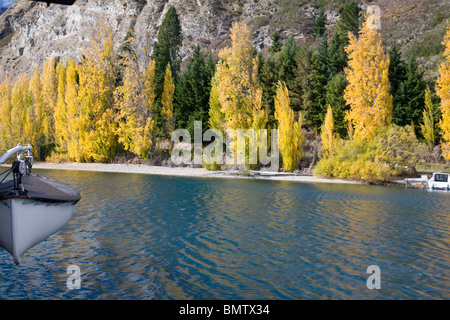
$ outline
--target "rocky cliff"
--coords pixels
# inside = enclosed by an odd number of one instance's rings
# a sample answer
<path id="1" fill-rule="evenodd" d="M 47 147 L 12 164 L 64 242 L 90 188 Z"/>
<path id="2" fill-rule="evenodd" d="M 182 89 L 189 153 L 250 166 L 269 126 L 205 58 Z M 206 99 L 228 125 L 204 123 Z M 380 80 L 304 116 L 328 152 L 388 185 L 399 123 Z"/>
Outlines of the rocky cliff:
<path id="1" fill-rule="evenodd" d="M 133 26 L 137 37 L 146 37 L 154 41 L 160 24 L 168 7 L 172 5 L 176 8 L 180 18 L 184 35 L 184 41 L 181 53 L 183 57 L 188 56 L 195 45 L 199 44 L 208 50 L 216 52 L 227 43 L 229 28 L 234 20 L 242 20 L 250 26 L 253 32 L 255 47 L 259 50 L 269 47 L 271 40 L 270 35 L 276 30 L 285 38 L 290 32 L 299 40 L 310 35 L 313 22 L 321 7 L 318 3 L 325 4 L 328 25 L 331 29 L 339 18 L 339 11 L 344 1 L 264 0 L 91 0 L 77 0 L 73 6 L 56 5 L 26 0 L 15 0 L 14 4 L 0 16 L 0 81 L 6 74 L 13 78 L 24 73 L 29 73 L 51 55 L 63 58 L 80 57 L 87 46 L 96 27 L 102 20 L 113 28 L 117 47 L 121 46 L 128 29 Z M 446 18 L 450 17 L 450 2 L 442 0 L 381 0 L 377 1 L 357 1 L 363 9 L 368 5 L 376 4 L 381 8 L 382 18 L 382 31 L 387 45 L 397 42 L 405 48 L 412 47 L 423 47 L 426 51 L 422 56 L 431 56 L 439 54 Z"/>

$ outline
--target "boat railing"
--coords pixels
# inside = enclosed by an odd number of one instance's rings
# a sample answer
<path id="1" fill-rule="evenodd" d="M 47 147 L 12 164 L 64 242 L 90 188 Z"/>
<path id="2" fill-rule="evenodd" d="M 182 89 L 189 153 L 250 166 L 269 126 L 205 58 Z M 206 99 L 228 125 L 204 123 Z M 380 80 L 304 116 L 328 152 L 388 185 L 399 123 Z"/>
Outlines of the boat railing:
<path id="1" fill-rule="evenodd" d="M 10 168 L 0 174 L 0 176 L 5 175 L 0 182 L 1 183 L 8 177 L 11 172 L 13 173 L 13 178 L 14 186 L 12 192 L 15 194 L 25 192 L 22 183 L 22 178 L 24 174 L 29 175 L 33 164 L 33 158 L 31 153 L 32 147 L 31 145 L 25 146 L 18 144 L 17 146 L 9 150 L 3 154 L 0 158 L 0 166 L 4 164 L 9 158 L 15 154 L 17 155 L 17 160 L 14 160 Z M 28 152 L 26 156 L 23 155 L 24 152 Z"/>
<path id="2" fill-rule="evenodd" d="M 23 146 L 20 144 L 17 145 L 17 146 L 7 151 L 1 156 L 0 157 L 0 166 L 4 164 L 9 158 L 15 154 L 17 154 L 19 161 L 21 156 L 22 158 L 23 156 L 23 152 L 27 151 L 29 152 L 29 156 L 31 156 L 31 153 L 32 147 L 30 144 L 27 146 Z"/>

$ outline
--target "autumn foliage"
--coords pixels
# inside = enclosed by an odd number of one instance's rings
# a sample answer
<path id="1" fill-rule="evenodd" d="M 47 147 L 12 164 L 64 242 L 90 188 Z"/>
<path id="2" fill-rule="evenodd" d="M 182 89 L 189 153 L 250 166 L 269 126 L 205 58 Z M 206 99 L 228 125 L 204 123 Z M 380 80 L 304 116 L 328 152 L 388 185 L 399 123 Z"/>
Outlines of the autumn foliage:
<path id="1" fill-rule="evenodd" d="M 303 148 L 303 144 L 305 140 L 305 136 L 302 130 L 302 116 L 300 113 L 296 122 L 294 113 L 290 105 L 289 92 L 285 83 L 278 82 L 277 93 L 275 99 L 275 117 L 278 121 L 279 137 L 279 147 L 283 162 L 283 167 L 285 171 L 293 171 L 298 167 L 304 151 Z"/>
<path id="2" fill-rule="evenodd" d="M 173 99 L 175 88 L 172 75 L 170 64 L 168 64 L 165 71 L 163 91 L 162 98 L 162 112 L 166 127 L 166 132 L 171 133 L 173 130 Z"/>
<path id="3" fill-rule="evenodd" d="M 235 22 L 230 30 L 231 34 L 231 47 L 223 48 L 218 55 L 221 60 L 217 63 L 217 70 L 214 80 L 214 94 L 217 95 L 217 101 L 213 101 L 215 110 L 212 113 L 214 126 L 218 126 L 221 121 L 221 129 L 225 132 L 232 130 L 241 129 L 245 131 L 249 129 L 254 129 L 257 133 L 259 129 L 266 128 L 268 117 L 268 110 L 267 106 L 263 106 L 262 97 L 263 92 L 259 83 L 258 72 L 258 59 L 253 56 L 254 51 L 250 29 L 243 22 Z M 246 154 L 248 156 L 248 145 L 246 145 Z M 217 108 L 220 106 L 220 113 Z M 236 144 L 235 148 L 240 147 Z"/>
<path id="4" fill-rule="evenodd" d="M 448 23 L 447 30 L 443 43 L 445 47 L 445 53 L 444 51 L 445 61 L 441 65 L 439 70 L 440 76 L 437 82 L 437 93 L 441 100 L 441 106 L 442 118 L 439 124 L 442 131 L 442 148 L 443 156 L 446 160 L 450 160 L 450 23 Z"/>
<path id="5" fill-rule="evenodd" d="M 434 126 L 435 128 L 434 122 L 434 118 L 433 101 L 432 103 L 430 88 L 427 88 L 425 94 L 425 108 L 423 111 L 423 124 L 421 124 L 422 135 L 423 135 L 427 143 L 432 147 L 434 146 L 435 139 Z"/>
<path id="6" fill-rule="evenodd" d="M 220 51 L 219 56 L 221 59 L 217 65 L 217 71 L 216 78 L 218 89 L 218 97 L 225 122 L 224 124 L 226 129 L 241 129 L 246 130 L 250 128 L 256 129 L 265 128 L 267 120 L 267 108 L 263 107 L 262 102 L 262 90 L 259 83 L 258 74 L 258 60 L 252 56 L 254 51 L 250 29 L 243 22 L 235 22 L 231 29 L 231 37 L 232 45 Z"/>
<path id="7" fill-rule="evenodd" d="M 329 44 L 322 17 L 316 24 L 317 38 L 315 45 L 304 40 L 299 46 L 292 34 L 284 44 L 276 36 L 269 57 L 255 51 L 250 28 L 242 22 L 234 22 L 230 30 L 230 45 L 220 50 L 217 60 L 205 63 L 203 50 L 197 47 L 194 59 L 188 59 L 185 72 L 180 74 L 181 60 L 177 50 L 182 45 L 181 28 L 174 28 L 176 37 L 166 29 L 178 23 L 174 9 L 169 10 L 173 23 L 165 23 L 157 45 L 148 40 L 136 39 L 131 28 L 121 49 L 117 51 L 111 29 L 105 24 L 100 24 L 89 48 L 79 60 L 50 57 L 29 76 L 23 76 L 13 81 L 6 77 L 0 84 L 0 150 L 7 150 L 19 143 L 32 143 L 35 157 L 43 160 L 48 158 L 82 162 L 113 162 L 118 154 L 125 150 L 142 159 L 152 158 L 180 125 L 188 125 L 192 129 L 194 121 L 202 121 L 203 129 L 217 129 L 224 134 L 233 130 L 278 129 L 279 147 L 284 171 L 291 172 L 301 168 L 303 158 L 312 157 L 317 175 L 367 180 L 383 180 L 399 173 L 400 168 L 417 164 L 421 160 L 417 152 L 432 148 L 440 139 L 443 158 L 450 161 L 450 24 L 444 39 L 445 52 L 436 86 L 436 93 L 440 100 L 440 111 L 432 89 L 407 88 L 408 84 L 423 83 L 418 72 L 409 72 L 406 80 L 397 74 L 403 62 L 395 50 L 385 53 L 380 32 L 364 22 L 358 30 L 358 7 L 346 5 L 342 17 Z M 405 115 L 393 97 L 400 101 L 406 100 L 397 92 L 416 92 L 423 91 L 423 100 L 415 99 L 414 119 L 421 120 L 413 125 L 398 124 L 398 120 L 411 119 L 412 114 Z M 306 132 L 315 141 L 306 140 Z M 409 65 L 415 66 L 414 56 Z M 247 153 L 250 144 L 245 141 Z M 218 164 L 208 168 L 218 169 Z"/>
<path id="8" fill-rule="evenodd" d="M 375 28 L 370 28 L 366 20 L 359 33 L 359 38 L 356 38 L 353 34 L 349 34 L 350 42 L 346 49 L 349 59 L 349 67 L 345 69 L 348 83 L 344 96 L 347 103 L 351 108 L 348 114 L 348 119 L 354 128 L 353 139 L 369 141 L 376 133 L 380 129 L 391 123 L 392 114 L 392 97 L 389 92 L 390 88 L 390 84 L 388 76 L 390 59 L 384 52 L 381 35 Z"/>
<path id="9" fill-rule="evenodd" d="M 146 158 L 151 152 L 153 141 L 152 135 L 154 123 L 152 115 L 152 109 L 155 98 L 155 88 L 154 84 L 155 70 L 155 62 L 151 59 L 145 64 L 141 64 L 137 62 L 136 44 L 133 37 L 128 41 L 130 50 L 124 54 L 123 69 L 123 81 L 122 85 L 116 88 L 116 103 L 118 108 L 117 117 L 118 125 L 116 131 L 118 137 L 118 141 L 123 144 L 125 150 L 127 150 L 141 157 Z"/>
<path id="10" fill-rule="evenodd" d="M 336 136 L 334 132 L 334 123 L 332 110 L 331 106 L 328 106 L 327 112 L 326 114 L 324 123 L 322 129 L 321 137 L 323 154 L 327 157 L 331 152 L 333 148 L 335 140 L 336 140 Z"/>

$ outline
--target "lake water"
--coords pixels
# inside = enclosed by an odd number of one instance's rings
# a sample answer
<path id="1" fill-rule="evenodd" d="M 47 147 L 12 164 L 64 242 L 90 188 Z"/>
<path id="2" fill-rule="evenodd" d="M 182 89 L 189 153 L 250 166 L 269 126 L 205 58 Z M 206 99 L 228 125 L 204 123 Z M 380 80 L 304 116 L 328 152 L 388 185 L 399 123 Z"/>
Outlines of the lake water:
<path id="1" fill-rule="evenodd" d="M 238 179 L 193 178 L 51 170 L 34 170 L 39 174 L 69 183 L 80 191 L 83 199 L 77 204 L 74 216 L 65 229 L 26 252 L 20 267 L 14 264 L 10 255 L 0 248 L 0 299 L 450 299 L 450 193 L 389 187 L 350 185 L 316 184 Z M 369 290 L 365 282 L 372 275 L 366 272 L 371 264 L 380 267 L 381 290 Z M 80 289 L 70 290 L 67 286 L 67 268 L 74 264 L 80 268 Z"/>

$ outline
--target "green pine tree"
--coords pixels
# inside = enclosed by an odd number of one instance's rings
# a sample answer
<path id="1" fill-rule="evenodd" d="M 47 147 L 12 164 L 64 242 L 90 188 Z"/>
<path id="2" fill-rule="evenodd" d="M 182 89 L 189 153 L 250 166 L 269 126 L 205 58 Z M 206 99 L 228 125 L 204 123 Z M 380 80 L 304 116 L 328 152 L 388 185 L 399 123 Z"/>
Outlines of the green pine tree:
<path id="1" fill-rule="evenodd" d="M 183 38 L 180 22 L 175 7 L 170 6 L 166 14 L 158 31 L 157 40 L 153 48 L 152 58 L 155 62 L 155 102 L 153 108 L 153 115 L 156 125 L 156 135 L 160 137 L 163 133 L 163 121 L 161 113 L 161 97 L 163 92 L 164 78 L 167 65 L 170 65 L 175 84 L 178 79 L 177 77 L 180 67 L 181 60 L 179 54 L 179 50 L 182 44 Z"/>
<path id="2" fill-rule="evenodd" d="M 307 40 L 299 46 L 296 61 L 296 67 L 294 70 L 294 79 L 295 79 L 291 85 L 290 96 L 292 109 L 297 112 L 300 111 L 304 111 L 308 110 L 311 102 L 311 96 L 310 79 L 309 75 L 311 67 L 311 61 L 313 50 L 311 45 Z"/>
<path id="3" fill-rule="evenodd" d="M 326 18 L 324 9 L 319 10 L 319 14 L 316 19 L 313 26 L 312 33 L 315 39 L 316 37 L 319 38 L 323 36 L 323 35 L 326 31 Z"/>
<path id="4" fill-rule="evenodd" d="M 263 103 L 269 107 L 269 125 L 275 124 L 274 119 L 275 106 L 274 105 L 274 98 L 276 93 L 278 80 L 284 82 L 289 88 L 293 88 L 296 82 L 295 71 L 297 67 L 297 57 L 298 49 L 293 34 L 291 34 L 281 48 L 279 52 L 272 53 L 267 57 L 260 56 L 259 74 L 258 72 L 260 84 L 263 90 Z M 296 93 L 289 91 L 290 95 Z"/>
<path id="5" fill-rule="evenodd" d="M 155 72 L 156 92 L 157 96 L 161 95 L 165 70 L 168 64 L 170 64 L 173 76 L 179 72 L 181 60 L 179 56 L 179 50 L 182 44 L 183 38 L 180 22 L 175 7 L 171 6 L 168 10 L 158 31 L 157 40 L 154 46 L 154 51 L 152 55 L 152 59 L 155 60 Z"/>
<path id="6" fill-rule="evenodd" d="M 360 10 L 358 6 L 355 2 L 345 4 L 340 15 L 340 18 L 336 25 L 329 47 L 329 63 L 330 77 L 334 77 L 338 73 L 343 71 L 348 65 L 348 59 L 344 48 L 348 45 L 349 41 L 348 33 L 350 32 L 357 36 L 360 24 Z"/>
<path id="7" fill-rule="evenodd" d="M 271 55 L 272 54 L 276 53 L 280 51 L 282 47 L 282 43 L 280 40 L 280 36 L 278 32 L 279 31 L 275 31 L 272 36 L 271 41 L 272 39 L 272 44 L 269 51 L 270 51 Z"/>
<path id="8" fill-rule="evenodd" d="M 291 34 L 288 38 L 286 42 L 283 46 L 279 56 L 280 65 L 279 66 L 279 79 L 287 84 L 289 89 L 289 83 L 293 82 L 294 76 L 294 70 L 296 66 L 296 62 L 297 48 L 293 34 Z"/>
<path id="9" fill-rule="evenodd" d="M 308 108 L 307 119 L 308 124 L 319 129 L 322 125 L 326 111 L 326 100 L 327 86 L 330 74 L 329 67 L 328 46 L 327 35 L 326 32 L 322 35 L 322 40 L 317 50 L 313 54 L 311 58 L 311 64 L 308 77 L 309 77 L 309 87 L 310 93 L 309 97 L 310 101 Z"/>
<path id="10" fill-rule="evenodd" d="M 326 87 L 326 105 L 332 106 L 333 115 L 334 123 L 334 132 L 338 133 L 340 137 L 345 138 L 348 134 L 348 124 L 345 118 L 346 111 L 349 110 L 349 106 L 347 106 L 344 97 L 344 92 L 347 85 L 347 81 L 344 73 L 340 72 L 333 77 L 328 83 Z"/>
<path id="11" fill-rule="evenodd" d="M 263 91 L 263 104 L 268 106 L 269 110 L 269 123 L 274 125 L 274 114 L 275 110 L 274 103 L 274 97 L 276 93 L 277 88 L 277 84 L 279 80 L 279 75 L 278 71 L 280 68 L 280 62 L 278 56 L 274 55 L 271 55 L 267 57 L 260 59 L 260 66 L 261 68 L 258 74 L 261 87 Z"/>
<path id="12" fill-rule="evenodd" d="M 427 87 L 423 76 L 423 72 L 419 71 L 419 66 L 415 54 L 411 54 L 407 62 L 407 71 L 406 75 L 405 88 L 408 88 L 410 98 L 408 104 L 409 107 L 411 120 L 410 123 L 413 122 L 415 126 L 415 132 L 420 132 L 420 124 L 423 118 L 422 114 L 425 103 L 425 92 Z"/>
<path id="13" fill-rule="evenodd" d="M 208 124 L 209 118 L 208 112 L 209 110 L 209 96 L 211 88 L 211 80 L 214 71 L 210 70 L 212 62 L 205 62 L 204 53 L 200 46 L 196 46 L 192 55 L 189 59 L 185 72 L 181 76 L 176 87 L 175 98 L 175 107 L 176 128 L 185 128 L 189 130 L 192 136 L 194 131 L 194 121 L 202 121 L 203 125 L 203 130 L 207 130 L 209 126 Z"/>
<path id="14" fill-rule="evenodd" d="M 353 1 L 345 4 L 341 13 L 340 18 L 335 27 L 335 30 L 339 35 L 346 46 L 349 41 L 348 32 L 350 32 L 357 36 L 360 25 L 360 11 L 359 7 L 357 3 Z"/>
<path id="15" fill-rule="evenodd" d="M 347 55 L 345 49 L 346 43 L 341 37 L 339 33 L 335 31 L 329 45 L 329 62 L 330 76 L 333 77 L 337 74 L 343 71 L 345 67 L 347 67 L 348 62 Z"/>
<path id="16" fill-rule="evenodd" d="M 400 126 L 411 125 L 409 124 L 414 123 L 416 132 L 420 132 L 420 123 L 422 123 L 422 113 L 425 102 L 425 96 L 426 84 L 423 78 L 423 73 L 419 71 L 418 64 L 416 60 L 416 56 L 412 54 L 404 65 L 404 77 L 393 71 L 393 82 L 399 81 L 394 85 L 398 86 L 395 91 L 393 91 L 394 106 L 392 114 L 392 122 Z M 402 69 L 401 62 L 397 66 L 398 70 L 397 71 Z"/>
<path id="17" fill-rule="evenodd" d="M 330 63 L 328 51 L 328 42 L 327 33 L 322 34 L 322 40 L 318 49 L 319 58 L 321 62 L 325 67 L 325 77 L 328 79 L 330 76 Z"/>
<path id="18" fill-rule="evenodd" d="M 389 52 L 390 61 L 389 70 L 389 78 L 391 85 L 390 93 L 393 97 L 394 107 L 397 103 L 397 98 L 399 95 L 399 91 L 401 84 L 405 81 L 406 77 L 406 64 L 402 59 L 400 51 L 397 45 L 393 45 Z"/>
<path id="19" fill-rule="evenodd" d="M 311 64 L 308 77 L 309 79 L 309 91 L 310 89 L 309 98 L 309 103 L 307 115 L 307 124 L 315 128 L 320 128 L 322 124 L 325 117 L 326 109 L 326 89 L 328 81 L 327 72 L 327 65 L 321 57 L 319 51 L 315 51 L 312 55 L 311 60 Z"/>

